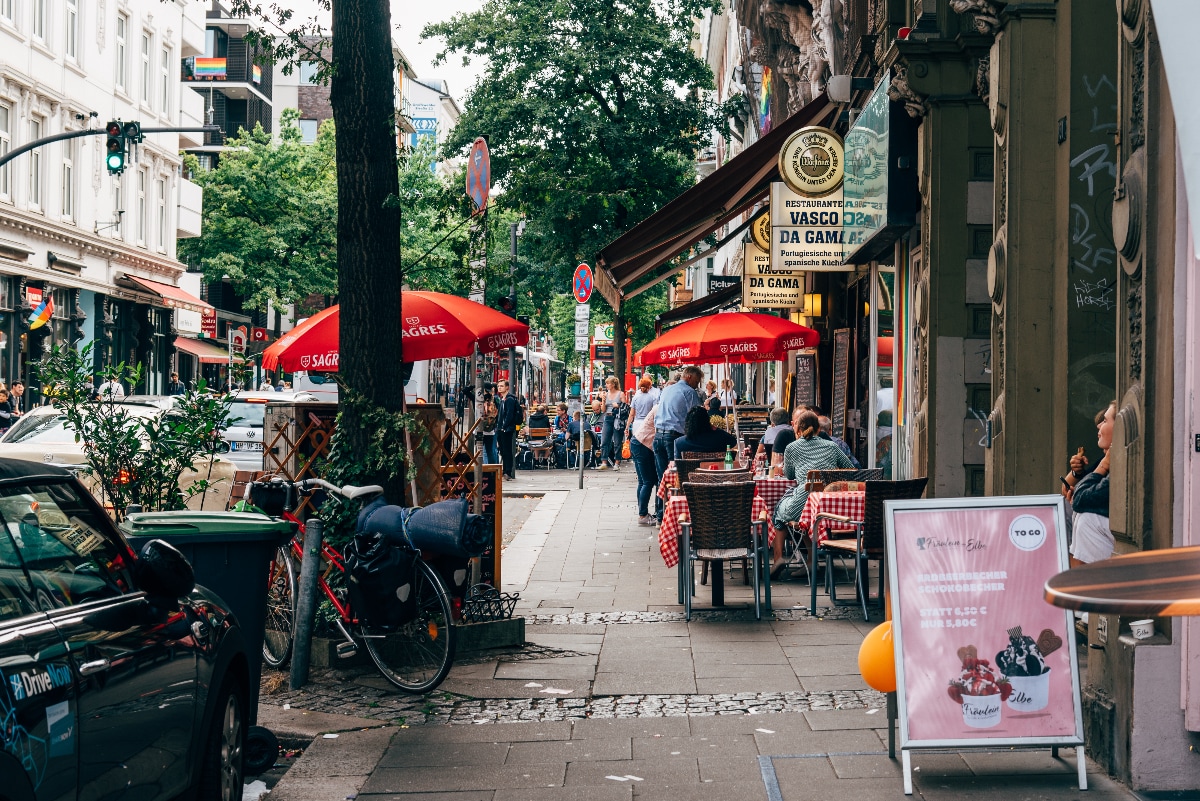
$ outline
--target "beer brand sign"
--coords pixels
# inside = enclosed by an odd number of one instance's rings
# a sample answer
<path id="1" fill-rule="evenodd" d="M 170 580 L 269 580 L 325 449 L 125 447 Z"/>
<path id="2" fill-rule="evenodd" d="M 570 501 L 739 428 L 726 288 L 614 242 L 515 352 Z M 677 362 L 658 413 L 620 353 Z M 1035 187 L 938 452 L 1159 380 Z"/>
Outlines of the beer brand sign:
<path id="1" fill-rule="evenodd" d="M 844 154 L 842 138 L 834 132 L 822 127 L 811 126 L 798 130 L 786 140 L 779 153 L 779 170 L 784 182 L 797 193 L 811 197 L 824 196 L 841 188 L 844 172 Z"/>

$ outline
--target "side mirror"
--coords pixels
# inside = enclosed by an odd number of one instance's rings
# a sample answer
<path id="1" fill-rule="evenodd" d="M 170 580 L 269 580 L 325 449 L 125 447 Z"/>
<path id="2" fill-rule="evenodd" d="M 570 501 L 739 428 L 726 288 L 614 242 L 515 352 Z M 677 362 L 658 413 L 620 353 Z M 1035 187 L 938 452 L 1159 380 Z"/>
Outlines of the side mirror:
<path id="1" fill-rule="evenodd" d="M 155 539 L 146 543 L 142 548 L 134 568 L 134 580 L 137 588 L 154 597 L 176 600 L 184 597 L 191 593 L 195 586 L 194 574 L 192 566 L 178 549 L 161 539 Z"/>

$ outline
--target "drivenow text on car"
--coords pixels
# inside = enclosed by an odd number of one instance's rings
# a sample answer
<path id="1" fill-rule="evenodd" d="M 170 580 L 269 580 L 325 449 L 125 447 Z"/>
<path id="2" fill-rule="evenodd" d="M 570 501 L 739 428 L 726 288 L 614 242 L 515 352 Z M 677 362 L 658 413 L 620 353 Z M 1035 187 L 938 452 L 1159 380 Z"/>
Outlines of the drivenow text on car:
<path id="1" fill-rule="evenodd" d="M 843 141 L 834 131 L 820 127 L 806 127 L 796 132 L 786 140 L 779 154 L 779 169 L 784 181 L 771 184 L 770 265 L 774 272 L 796 274 L 809 271 L 842 271 L 848 269 L 843 262 L 844 250 L 842 229 L 844 158 Z"/>

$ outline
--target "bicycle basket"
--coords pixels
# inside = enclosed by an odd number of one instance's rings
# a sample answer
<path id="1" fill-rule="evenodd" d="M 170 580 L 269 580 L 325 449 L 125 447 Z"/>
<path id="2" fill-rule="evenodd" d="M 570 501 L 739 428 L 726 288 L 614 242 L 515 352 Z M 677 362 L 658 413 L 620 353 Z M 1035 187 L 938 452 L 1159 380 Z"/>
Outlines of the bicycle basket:
<path id="1" fill-rule="evenodd" d="M 476 584 L 469 590 L 462 606 L 462 615 L 464 622 L 472 623 L 510 619 L 514 612 L 516 604 L 519 599 L 519 593 L 511 594 L 501 592 L 489 584 Z"/>
<path id="2" fill-rule="evenodd" d="M 250 500 L 252 504 L 262 510 L 265 514 L 275 517 L 281 516 L 285 508 L 288 495 L 288 489 L 286 485 L 280 482 L 253 482 L 250 487 Z"/>

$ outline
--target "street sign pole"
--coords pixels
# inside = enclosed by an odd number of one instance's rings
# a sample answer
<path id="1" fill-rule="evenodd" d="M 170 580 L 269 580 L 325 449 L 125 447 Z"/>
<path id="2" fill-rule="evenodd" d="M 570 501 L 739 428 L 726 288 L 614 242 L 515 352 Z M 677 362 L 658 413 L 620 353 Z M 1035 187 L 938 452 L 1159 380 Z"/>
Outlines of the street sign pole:
<path id="1" fill-rule="evenodd" d="M 585 440 L 587 399 L 591 388 L 590 317 L 590 306 L 588 305 L 594 284 L 591 268 L 585 263 L 577 266 L 572 282 L 572 292 L 577 302 L 575 317 L 575 350 L 580 353 L 581 362 L 580 377 L 581 381 L 580 394 L 581 407 L 580 416 L 580 434 L 578 450 L 579 478 L 578 488 L 583 489 L 585 455 L 584 446 Z"/>

